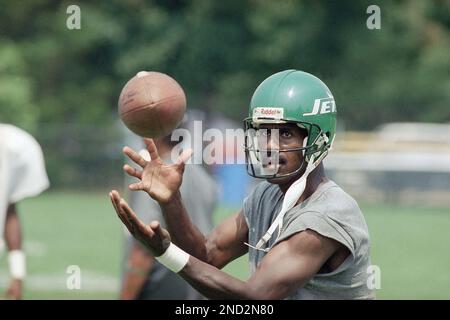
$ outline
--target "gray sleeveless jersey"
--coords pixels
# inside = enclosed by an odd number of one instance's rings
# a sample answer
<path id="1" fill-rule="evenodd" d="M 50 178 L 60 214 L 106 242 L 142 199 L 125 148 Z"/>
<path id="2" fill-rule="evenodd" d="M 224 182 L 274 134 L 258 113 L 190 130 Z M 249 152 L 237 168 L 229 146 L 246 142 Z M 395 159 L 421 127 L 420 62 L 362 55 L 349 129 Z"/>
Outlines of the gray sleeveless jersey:
<path id="1" fill-rule="evenodd" d="M 370 265 L 370 250 L 368 229 L 363 216 L 355 200 L 341 189 L 333 180 L 321 184 L 315 192 L 307 199 L 287 212 L 283 220 L 283 226 L 280 233 L 280 237 L 276 239 L 278 232 L 276 231 L 268 243 L 268 247 L 272 247 L 279 242 L 284 240 L 296 233 L 309 229 L 341 243 L 347 247 L 351 253 L 339 267 L 330 273 L 317 274 L 287 299 L 371 299 L 375 297 L 374 292 L 367 287 L 368 269 Z M 254 246 L 268 229 L 280 210 L 283 199 L 283 195 L 278 186 L 264 181 L 256 186 L 252 193 L 244 201 L 243 211 L 249 228 L 249 243 Z M 255 271 L 257 266 L 266 253 L 249 247 L 249 258 L 251 273 Z"/>

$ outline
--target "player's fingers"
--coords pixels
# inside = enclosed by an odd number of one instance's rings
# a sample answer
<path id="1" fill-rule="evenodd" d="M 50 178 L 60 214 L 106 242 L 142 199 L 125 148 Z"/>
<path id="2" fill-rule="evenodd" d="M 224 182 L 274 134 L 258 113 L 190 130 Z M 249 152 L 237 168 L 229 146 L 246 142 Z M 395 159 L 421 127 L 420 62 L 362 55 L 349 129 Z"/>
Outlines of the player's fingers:
<path id="1" fill-rule="evenodd" d="M 147 236 L 153 236 L 154 232 L 143 223 L 129 206 L 124 199 L 121 199 L 120 204 L 120 205 L 122 209 L 125 213 L 128 219 L 132 226 L 138 230 L 143 234 Z"/>
<path id="2" fill-rule="evenodd" d="M 120 200 L 120 196 L 119 196 L 117 191 L 113 190 L 114 191 L 111 191 L 109 195 L 113 206 L 118 215 L 120 210 L 118 205 Z"/>
<path id="3" fill-rule="evenodd" d="M 125 200 L 121 198 L 119 203 L 120 211 L 120 217 L 121 219 L 126 225 L 131 234 L 136 237 L 136 230 L 138 230 L 138 228 L 135 223 L 135 222 L 132 218 L 129 213 L 131 210 Z"/>
<path id="4" fill-rule="evenodd" d="M 168 231 L 162 227 L 159 221 L 152 221 L 149 226 L 154 232 L 161 242 L 160 243 L 164 251 L 169 247 L 171 240 L 170 235 Z"/>
<path id="5" fill-rule="evenodd" d="M 156 221 L 152 221 L 149 225 L 152 229 L 154 231 L 157 233 L 159 233 L 159 230 L 161 226 L 160 227 L 160 222 L 155 220 Z"/>
<path id="6" fill-rule="evenodd" d="M 120 219 L 125 225 L 129 230 L 131 232 L 133 231 L 131 227 L 130 223 L 127 218 L 124 211 L 122 209 L 120 205 L 121 198 L 119 193 L 115 190 L 111 192 L 111 197 L 113 204 L 114 207 L 118 216 Z"/>
<path id="7" fill-rule="evenodd" d="M 144 184 L 141 182 L 136 182 L 138 183 L 134 183 L 129 185 L 129 189 L 132 191 L 135 191 L 144 190 Z"/>
<path id="8" fill-rule="evenodd" d="M 113 190 L 115 191 L 110 192 L 110 195 L 111 201 L 116 212 L 118 217 L 131 233 L 132 233 L 133 230 L 131 226 L 124 213 L 120 207 L 120 196 L 117 191 Z"/>
<path id="9" fill-rule="evenodd" d="M 123 153 L 127 156 L 133 161 L 137 164 L 142 167 L 145 167 L 147 163 L 147 161 L 140 155 L 135 151 L 134 150 L 127 146 L 126 145 L 123 149 Z"/>
<path id="10" fill-rule="evenodd" d="M 165 238 L 164 232 L 159 221 L 153 221 L 149 224 L 150 228 L 154 231 L 154 233 L 162 239 Z"/>
<path id="11" fill-rule="evenodd" d="M 149 138 L 145 138 L 144 141 L 144 142 L 146 145 L 151 158 L 151 160 L 155 160 L 159 159 L 159 156 L 156 145 L 155 144 L 153 139 Z"/>
<path id="12" fill-rule="evenodd" d="M 138 170 L 132 167 L 127 164 L 126 164 L 123 166 L 123 170 L 129 175 L 137 178 L 140 179 L 142 178 L 142 171 L 140 170 Z"/>
<path id="13" fill-rule="evenodd" d="M 159 221 L 152 221 L 149 225 L 149 227 L 154 233 L 157 236 L 161 239 L 163 238 L 162 233 L 161 227 Z"/>
<path id="14" fill-rule="evenodd" d="M 123 214 L 119 213 L 118 212 L 118 216 L 121 221 L 125 226 L 129 232 L 133 235 L 134 234 L 134 230 L 132 226 Z"/>
<path id="15" fill-rule="evenodd" d="M 178 158 L 176 164 L 178 170 L 182 172 L 184 169 L 186 162 L 189 160 L 193 153 L 193 150 L 189 148 L 189 149 L 183 151 L 179 157 Z"/>

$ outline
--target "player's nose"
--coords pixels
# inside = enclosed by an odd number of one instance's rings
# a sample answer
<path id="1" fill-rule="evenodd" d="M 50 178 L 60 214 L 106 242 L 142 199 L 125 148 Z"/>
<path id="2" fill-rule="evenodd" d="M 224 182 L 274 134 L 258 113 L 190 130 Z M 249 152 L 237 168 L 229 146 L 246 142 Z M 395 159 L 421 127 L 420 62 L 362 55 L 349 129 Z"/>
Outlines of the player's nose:
<path id="1" fill-rule="evenodd" d="M 267 149 L 269 152 L 273 150 L 279 150 L 279 144 L 280 144 L 278 131 L 276 129 L 272 129 L 270 135 L 268 135 L 267 140 L 267 146 L 266 144 Z"/>

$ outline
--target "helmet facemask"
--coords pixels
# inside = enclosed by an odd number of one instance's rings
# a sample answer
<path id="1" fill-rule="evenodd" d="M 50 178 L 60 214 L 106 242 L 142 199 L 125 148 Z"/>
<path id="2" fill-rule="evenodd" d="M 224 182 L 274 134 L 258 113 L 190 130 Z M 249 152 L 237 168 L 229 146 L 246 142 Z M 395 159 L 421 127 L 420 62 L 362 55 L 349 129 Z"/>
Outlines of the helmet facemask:
<path id="1" fill-rule="evenodd" d="M 244 147 L 246 158 L 246 165 L 248 174 L 256 178 L 267 179 L 289 177 L 293 177 L 304 171 L 313 154 L 315 154 L 315 159 L 322 158 L 321 156 L 328 148 L 326 141 L 328 140 L 326 135 L 322 132 L 318 126 L 310 123 L 284 120 L 271 121 L 266 119 L 257 121 L 253 118 L 244 119 L 245 141 Z M 303 147 L 279 149 L 279 129 L 272 129 L 260 128 L 260 124 L 282 124 L 284 123 L 296 123 L 299 127 L 307 132 L 307 136 L 303 142 Z M 303 160 L 300 166 L 293 171 L 286 173 L 279 173 L 280 163 L 280 154 L 284 152 L 302 152 Z M 272 139 L 270 144 L 273 145 L 272 141 L 276 141 L 275 146 L 267 149 L 268 139 Z"/>

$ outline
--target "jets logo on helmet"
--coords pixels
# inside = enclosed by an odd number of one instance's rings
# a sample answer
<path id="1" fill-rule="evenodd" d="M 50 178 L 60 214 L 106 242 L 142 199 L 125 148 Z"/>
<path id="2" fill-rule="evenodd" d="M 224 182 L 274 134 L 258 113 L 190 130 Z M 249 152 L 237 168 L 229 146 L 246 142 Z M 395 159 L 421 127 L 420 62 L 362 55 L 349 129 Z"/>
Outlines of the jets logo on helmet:
<path id="1" fill-rule="evenodd" d="M 330 98 L 316 99 L 314 103 L 313 109 L 312 112 L 308 113 L 304 113 L 303 116 L 310 116 L 319 114 L 323 114 L 332 112 L 336 112 L 336 105 L 333 97 Z"/>

